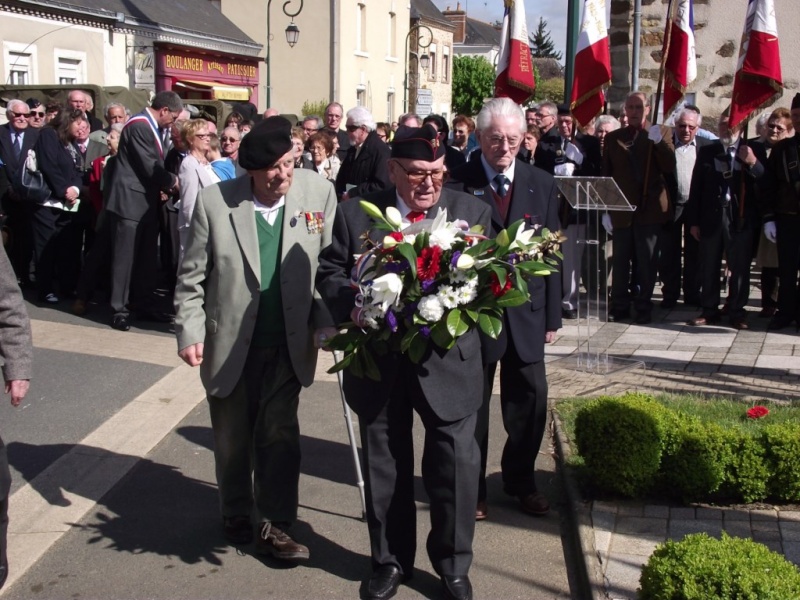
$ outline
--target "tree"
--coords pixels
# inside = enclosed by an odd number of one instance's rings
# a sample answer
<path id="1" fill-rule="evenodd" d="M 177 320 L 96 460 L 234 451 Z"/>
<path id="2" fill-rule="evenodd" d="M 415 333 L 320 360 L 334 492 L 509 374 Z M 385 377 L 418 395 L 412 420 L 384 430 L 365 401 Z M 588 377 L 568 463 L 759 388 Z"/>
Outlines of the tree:
<path id="1" fill-rule="evenodd" d="M 553 58 L 560 61 L 562 58 L 562 53 L 555 50 L 555 46 L 547 29 L 547 22 L 541 16 L 536 31 L 530 37 L 530 47 L 533 58 Z"/>
<path id="2" fill-rule="evenodd" d="M 462 56 L 456 55 L 453 60 L 452 106 L 453 114 L 475 115 L 479 112 L 483 105 L 484 100 L 492 96 L 494 91 L 495 69 L 484 56 Z"/>

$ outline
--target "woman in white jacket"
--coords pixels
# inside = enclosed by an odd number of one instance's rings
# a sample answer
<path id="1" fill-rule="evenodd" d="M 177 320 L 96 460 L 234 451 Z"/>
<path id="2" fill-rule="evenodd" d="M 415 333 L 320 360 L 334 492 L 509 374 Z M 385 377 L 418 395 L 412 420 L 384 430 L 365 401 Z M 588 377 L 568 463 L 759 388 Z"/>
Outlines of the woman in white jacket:
<path id="1" fill-rule="evenodd" d="M 188 150 L 188 154 L 183 160 L 179 171 L 180 197 L 178 220 L 178 227 L 180 243 L 180 262 L 182 260 L 188 237 L 193 212 L 197 196 L 200 190 L 220 181 L 207 158 L 206 154 L 209 148 L 210 133 L 207 120 L 201 119 L 195 119 L 186 123 L 183 127 L 181 133 L 185 146 Z"/>

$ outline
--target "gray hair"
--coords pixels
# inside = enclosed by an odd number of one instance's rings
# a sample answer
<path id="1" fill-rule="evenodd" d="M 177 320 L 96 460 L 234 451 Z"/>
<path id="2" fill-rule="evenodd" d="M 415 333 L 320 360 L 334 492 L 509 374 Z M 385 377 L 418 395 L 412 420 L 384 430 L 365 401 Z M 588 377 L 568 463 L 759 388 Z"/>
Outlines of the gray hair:
<path id="1" fill-rule="evenodd" d="M 357 106 L 347 111 L 346 120 L 351 121 L 353 125 L 364 128 L 369 132 L 376 130 L 376 123 L 370 111 L 365 106 Z"/>
<path id="2" fill-rule="evenodd" d="M 517 103 L 508 98 L 493 98 L 485 103 L 478 115 L 476 121 L 476 127 L 479 132 L 489 127 L 492 120 L 498 117 L 509 117 L 518 119 L 520 133 L 524 134 L 528 128 L 523 110 Z"/>
<path id="3" fill-rule="evenodd" d="M 649 96 L 645 92 L 636 90 L 630 92 L 626 95 L 624 104 L 623 105 L 627 104 L 628 100 L 634 96 L 642 98 L 644 107 L 648 107 L 651 106 L 651 100 Z"/>
<path id="4" fill-rule="evenodd" d="M 685 106 L 678 114 L 675 119 L 676 122 L 683 117 L 687 115 L 690 115 L 696 118 L 696 123 L 697 127 L 700 127 L 702 122 L 702 116 L 699 111 L 696 107 Z"/>
<path id="5" fill-rule="evenodd" d="M 554 116 L 558 116 L 558 108 L 557 104 L 551 101 L 546 101 L 541 103 L 537 107 L 538 111 L 541 111 L 541 109 L 546 108 L 548 109 L 548 114 Z"/>
<path id="6" fill-rule="evenodd" d="M 322 120 L 319 116 L 315 115 L 308 115 L 302 120 L 302 124 L 308 121 L 313 121 L 316 123 L 316 127 L 318 130 L 322 128 L 323 124 Z"/>
<path id="7" fill-rule="evenodd" d="M 7 103 L 6 110 L 6 115 L 9 120 L 12 118 L 11 113 L 16 112 L 24 112 L 20 110 L 15 110 L 14 106 L 15 107 L 19 107 L 23 106 L 30 111 L 30 109 L 27 104 L 27 103 L 22 100 L 18 99 L 12 99 Z"/>
<path id="8" fill-rule="evenodd" d="M 128 115 L 128 110 L 122 103 L 116 102 L 110 102 L 105 106 L 103 114 L 107 117 L 111 109 L 118 107 L 122 108 L 126 115 Z"/>
<path id="9" fill-rule="evenodd" d="M 755 128 L 759 133 L 764 130 L 770 118 L 771 113 L 765 112 L 757 119 Z"/>
<path id="10" fill-rule="evenodd" d="M 619 129 L 621 125 L 620 121 L 615 117 L 611 115 L 602 115 L 596 118 L 595 124 L 595 128 L 598 129 L 603 125 L 610 124 L 612 131 Z"/>
<path id="11" fill-rule="evenodd" d="M 414 113 L 404 113 L 399 117 L 398 121 L 398 125 L 410 127 L 418 127 L 422 126 L 422 118 L 418 115 Z M 412 120 L 416 120 L 416 125 L 409 125 L 408 122 Z"/>

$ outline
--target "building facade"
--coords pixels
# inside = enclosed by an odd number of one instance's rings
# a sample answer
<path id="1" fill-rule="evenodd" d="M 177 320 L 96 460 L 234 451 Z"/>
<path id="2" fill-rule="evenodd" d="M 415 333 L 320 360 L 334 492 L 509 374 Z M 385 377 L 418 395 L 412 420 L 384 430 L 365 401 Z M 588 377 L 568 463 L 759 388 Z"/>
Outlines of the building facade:
<path id="1" fill-rule="evenodd" d="M 411 0 L 411 31 L 408 56 L 408 111 L 416 113 L 423 117 L 429 114 L 439 114 L 449 121 L 452 104 L 452 81 L 453 35 L 456 28 L 436 7 L 431 0 Z M 423 54 L 428 56 L 427 68 L 422 68 L 420 59 Z"/>

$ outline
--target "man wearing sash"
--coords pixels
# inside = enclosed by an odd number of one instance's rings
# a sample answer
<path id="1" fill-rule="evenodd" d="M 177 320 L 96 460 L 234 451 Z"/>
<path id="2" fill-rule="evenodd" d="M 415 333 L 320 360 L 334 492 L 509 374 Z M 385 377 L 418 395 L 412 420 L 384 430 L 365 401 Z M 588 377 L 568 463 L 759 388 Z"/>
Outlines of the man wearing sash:
<path id="1" fill-rule="evenodd" d="M 153 320 L 166 320 L 165 315 L 159 313 L 153 305 L 157 274 L 158 222 L 158 210 L 161 192 L 172 192 L 178 185 L 177 177 L 164 168 L 164 134 L 181 113 L 183 106 L 180 96 L 170 91 L 162 91 L 155 95 L 151 105 L 127 122 L 121 135 L 114 174 L 105 207 L 113 238 L 111 306 L 114 312 L 112 327 L 122 331 L 130 329 L 129 297 L 137 309 L 139 318 Z"/>

